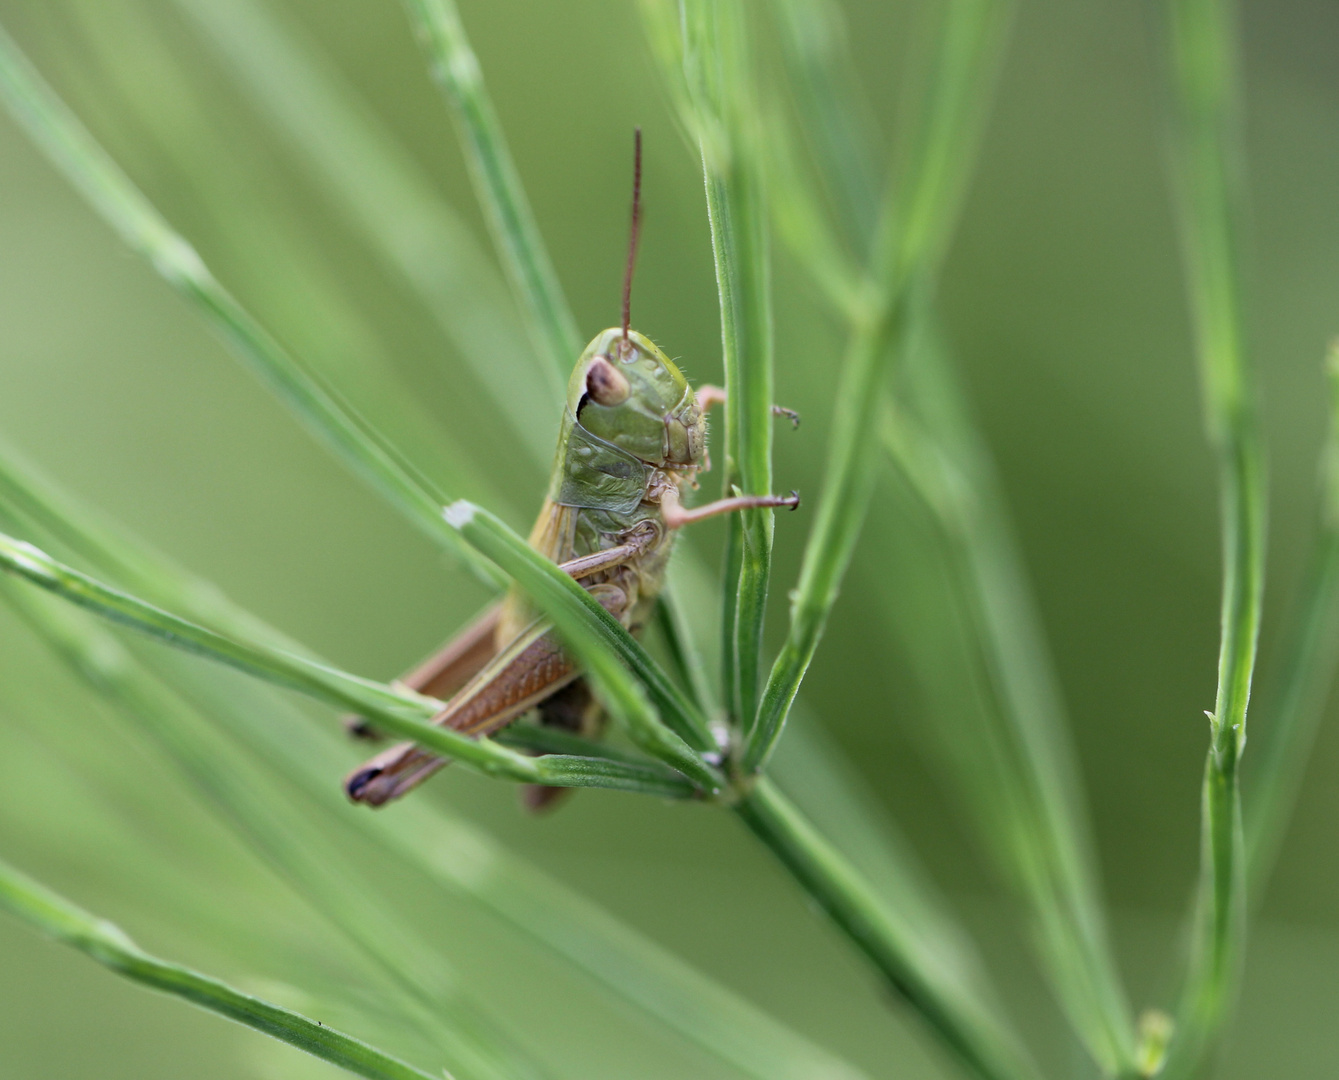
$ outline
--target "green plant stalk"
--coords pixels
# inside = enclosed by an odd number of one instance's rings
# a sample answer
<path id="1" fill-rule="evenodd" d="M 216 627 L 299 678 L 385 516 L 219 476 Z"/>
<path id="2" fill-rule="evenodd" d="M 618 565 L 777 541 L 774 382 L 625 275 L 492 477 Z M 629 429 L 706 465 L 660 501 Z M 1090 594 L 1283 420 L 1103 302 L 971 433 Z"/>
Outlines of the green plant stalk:
<path id="1" fill-rule="evenodd" d="M 1331 344 L 1327 359 L 1331 417 L 1322 465 L 1323 491 L 1317 540 L 1300 588 L 1296 614 L 1290 620 L 1281 651 L 1283 668 L 1267 685 L 1273 690 L 1256 710 L 1266 724 L 1257 773 L 1247 775 L 1245 797 L 1251 811 L 1245 816 L 1248 896 L 1253 905 L 1259 902 L 1270 877 L 1323 716 L 1339 663 L 1339 343 Z"/>
<path id="2" fill-rule="evenodd" d="M 908 383 L 902 394 L 924 414 L 915 420 L 885 402 L 881 431 L 884 450 L 923 502 L 940 533 L 951 578 L 988 686 L 990 731 L 971 734 L 991 761 L 990 796 L 981 810 L 1007 839 L 995 846 L 1005 872 L 1030 903 L 1043 960 L 1061 1004 L 1094 1057 L 1108 1073 L 1129 1073 L 1134 1069 L 1135 1037 L 1102 914 L 1096 871 L 1086 853 L 1083 803 L 1039 621 L 1028 597 L 1025 576 L 1005 518 L 988 454 L 972 431 L 940 346 L 927 334 L 919 334 L 907 367 Z M 981 786 L 979 778 L 964 778 L 966 783 Z"/>
<path id="3" fill-rule="evenodd" d="M 0 906 L 53 939 L 72 946 L 123 977 L 187 1001 L 270 1036 L 369 1080 L 434 1080 L 433 1076 L 358 1040 L 290 1010 L 239 991 L 218 980 L 155 957 L 141 950 L 119 927 L 86 912 L 0 860 Z"/>
<path id="4" fill-rule="evenodd" d="M 429 59 L 432 74 L 443 91 L 460 127 L 475 188 L 519 299 L 538 331 L 540 342 L 563 385 L 583 344 L 542 240 L 483 79 L 478 61 L 468 42 L 453 0 L 404 0 L 414 29 Z"/>
<path id="5" fill-rule="evenodd" d="M 792 603 L 791 627 L 764 691 L 759 724 L 743 758 L 747 770 L 761 769 L 783 729 L 785 718 L 815 652 L 860 530 L 873 480 L 871 453 L 879 398 L 917 294 L 927 295 L 947 244 L 966 182 L 982 111 L 982 86 L 988 82 L 1007 8 L 984 0 L 966 0 L 949 11 L 937 61 L 937 73 L 923 122 L 918 126 L 899 193 L 888 195 L 870 260 L 872 287 L 853 308 L 853 337 L 838 386 L 831 447 L 819 506 L 806 548 L 798 587 Z"/>
<path id="6" fill-rule="evenodd" d="M 359 813 L 346 820 L 374 843 L 424 873 L 435 885 L 453 895 L 465 897 L 503 921 L 506 926 L 572 964 L 622 1002 L 634 1005 L 703 1049 L 757 1080 L 861 1080 L 864 1074 L 813 1045 L 700 974 L 563 885 L 516 858 L 474 826 L 451 816 L 432 800 L 410 799 L 398 805 L 393 815 Z M 204 708 L 295 780 L 319 803 L 337 799 L 329 778 L 344 769 L 339 737 L 325 727 L 315 728 L 263 683 L 227 681 L 201 686 L 200 676 L 212 673 L 195 665 L 186 670 L 192 696 L 202 691 Z M 239 701 L 239 688 L 249 696 Z"/>
<path id="7" fill-rule="evenodd" d="M 276 684 L 298 690 L 334 706 L 359 712 L 378 726 L 492 776 L 545 785 L 606 787 L 671 797 L 689 797 L 696 793 L 694 785 L 652 763 L 637 767 L 609 760 L 553 756 L 539 760 L 516 753 L 487 739 L 471 739 L 426 722 L 444 706 L 439 701 L 379 684 L 256 642 L 230 637 L 194 624 L 105 585 L 53 559 L 31 545 L 0 535 L 0 567 L 102 616 L 144 632 L 178 648 L 224 663 Z"/>
<path id="8" fill-rule="evenodd" d="M 304 419 L 309 429 L 408 514 L 410 518 L 488 584 L 503 585 L 495 570 L 441 524 L 438 512 L 442 498 L 424 488 L 420 479 L 292 357 L 215 279 L 193 247 L 168 224 L 45 83 L 5 31 L 0 29 L 0 92 L 13 115 L 65 175 L 130 246 L 147 258 L 161 277 L 200 308 L 255 371 Z"/>
<path id="9" fill-rule="evenodd" d="M 463 999 L 442 956 L 395 916 L 383 897 L 370 893 L 359 877 L 338 870 L 348 855 L 307 822 L 291 802 L 272 796 L 244 757 L 204 729 L 186 703 L 140 666 L 115 638 L 72 609 L 18 585 L 7 585 L 2 595 L 87 685 L 115 705 L 129 723 L 146 732 L 188 778 L 195 791 L 220 812 L 231 827 L 300 897 L 352 943 L 387 980 L 428 1040 L 439 1045 L 461 1075 L 486 1080 L 512 1080 L 536 1075 L 532 1068 L 500 1049 L 505 1039 Z"/>
<path id="10" fill-rule="evenodd" d="M 1082 801 L 1039 631 L 1026 599 L 1027 589 L 1016 561 L 1009 559 L 1007 527 L 994 509 L 990 471 L 959 406 L 947 408 L 954 416 L 890 441 L 884 414 L 884 443 L 938 519 L 954 553 L 961 589 L 1007 723 L 1014 729 L 997 740 L 998 780 L 1012 790 L 1006 804 L 1033 818 L 1013 831 L 1037 839 L 1032 850 L 1008 853 L 1007 868 L 1034 905 L 1044 959 L 1064 1007 L 1093 1054 L 1108 1072 L 1130 1072 L 1135 1050 L 1132 1023 L 1106 935 L 1097 886 L 1084 848 Z M 911 125 L 903 172 L 908 206 L 902 243 L 936 261 L 953 208 L 958 201 L 1012 15 L 1012 5 L 994 0 L 953 0 L 944 10 L 927 54 L 933 57 L 920 121 Z M 852 118 L 861 112 L 846 72 L 850 60 L 837 46 L 843 35 L 838 12 L 818 0 L 785 0 L 779 6 L 789 65 L 798 83 L 823 101 L 800 100 L 809 123 L 838 107 Z M 779 156 L 782 232 L 837 311 L 851 317 L 855 269 L 839 265 L 818 201 L 784 153 Z M 810 131 L 811 142 L 829 141 L 829 154 L 819 156 L 831 191 L 847 191 L 847 180 L 865 168 L 855 145 L 833 140 L 840 130 Z M 854 201 L 844 207 L 846 219 L 870 224 L 868 210 Z M 937 396 L 952 398 L 951 380 L 940 377 Z M 823 257 L 816 264 L 806 256 L 816 244 Z M 923 311 L 909 317 L 923 324 Z"/>
<path id="11" fill-rule="evenodd" d="M 773 343 L 767 215 L 758 146 L 761 136 L 742 5 L 735 0 L 720 5 L 697 0 L 644 0 L 643 9 L 650 40 L 665 76 L 680 120 L 702 165 L 720 308 L 726 390 L 726 446 L 722 480 L 724 495 L 771 493 Z M 773 513 L 768 509 L 733 515 L 728 525 L 723 577 L 722 684 L 729 718 L 745 734 L 754 724 L 761 659 L 761 637 L 770 571 Z"/>
<path id="12" fill-rule="evenodd" d="M 1246 741 L 1247 710 L 1256 655 L 1264 581 L 1265 468 L 1243 325 L 1237 232 L 1241 191 L 1234 160 L 1236 87 L 1234 9 L 1227 0 L 1170 0 L 1168 7 L 1170 50 L 1176 114 L 1173 159 L 1209 437 L 1219 460 L 1223 563 L 1222 636 L 1203 792 L 1202 868 L 1193 926 L 1192 953 L 1167 1066 L 1168 1077 L 1193 1075 L 1214 1043 L 1233 996 L 1245 935 L 1245 877 L 1238 762 Z"/>
<path id="13" fill-rule="evenodd" d="M 1245 817 L 1248 895 L 1253 904 L 1260 900 L 1271 876 L 1325 711 L 1339 663 L 1339 532 L 1330 524 L 1319 538 L 1300 589 L 1303 609 L 1282 650 L 1284 669 L 1277 675 L 1278 690 L 1257 705 L 1257 720 L 1265 726 L 1258 773 L 1246 777 L 1245 796 L 1249 810 Z"/>
<path id="14" fill-rule="evenodd" d="M 907 998 L 948 1049 L 977 1076 L 994 1080 L 1035 1076 L 1034 1071 L 1007 1031 L 940 975 L 904 922 L 892 916 L 861 875 L 837 852 L 766 778 L 759 778 L 751 791 L 734 809 L 743 822 L 771 851 L 892 986 Z"/>
<path id="15" fill-rule="evenodd" d="M 877 130 L 863 96 L 857 90 L 842 12 L 831 0 L 771 0 L 781 32 L 789 79 L 796 87 L 796 104 L 802 113 L 812 161 L 830 198 L 841 216 L 843 235 L 850 249 L 863 256 L 868 242 L 868 231 L 877 221 L 880 203 L 880 181 L 869 148 L 877 144 Z"/>

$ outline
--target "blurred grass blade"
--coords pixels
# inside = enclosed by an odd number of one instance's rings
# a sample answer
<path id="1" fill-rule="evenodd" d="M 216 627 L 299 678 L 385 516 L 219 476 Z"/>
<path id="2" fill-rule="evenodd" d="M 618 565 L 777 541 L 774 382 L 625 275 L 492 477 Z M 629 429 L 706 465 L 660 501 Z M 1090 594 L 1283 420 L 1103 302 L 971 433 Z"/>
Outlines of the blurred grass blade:
<path id="1" fill-rule="evenodd" d="M 119 585 L 150 599 L 160 607 L 181 611 L 197 622 L 206 623 L 231 636 L 257 639 L 284 651 L 305 655 L 305 648 L 228 599 L 216 586 L 184 571 L 160 552 L 150 549 L 141 541 L 126 538 L 118 528 L 87 507 L 80 504 L 21 459 L 12 448 L 0 443 L 0 506 L 10 515 L 22 518 Z"/>
<path id="2" fill-rule="evenodd" d="M 432 74 L 443 91 L 457 121 L 476 190 L 506 268 L 523 307 L 528 311 L 561 385 L 565 386 L 570 370 L 583 344 L 541 237 L 483 79 L 478 61 L 470 46 L 453 0 L 404 0 L 415 31 L 428 56 Z"/>
<path id="3" fill-rule="evenodd" d="M 703 168 L 719 298 L 726 388 L 726 451 L 723 472 L 723 493 L 768 494 L 772 489 L 773 336 L 766 204 L 760 163 L 761 113 L 748 56 L 748 31 L 742 6 L 734 1 L 682 0 L 676 13 L 666 1 L 645 4 L 653 44 L 684 112 L 684 124 L 695 137 Z M 761 659 L 762 629 L 770 571 L 773 511 L 757 510 L 730 516 L 723 639 L 727 702 L 733 718 L 747 736 L 755 721 Z"/>
<path id="4" fill-rule="evenodd" d="M 1246 741 L 1246 719 L 1259 630 L 1265 566 L 1265 469 L 1243 322 L 1238 234 L 1243 194 L 1237 168 L 1235 6 L 1226 0 L 1169 0 L 1167 7 L 1173 107 L 1172 171 L 1178 199 L 1208 434 L 1219 460 L 1223 559 L 1222 630 L 1216 699 L 1210 721 L 1210 746 L 1204 776 L 1201 878 L 1195 907 L 1191 959 L 1167 1066 L 1168 1077 L 1194 1075 L 1213 1045 L 1230 1006 L 1245 940 L 1245 879 L 1238 762 Z"/>
<path id="5" fill-rule="evenodd" d="M 767 845 L 881 973 L 913 1005 L 930 1028 L 974 1075 L 995 1080 L 1035 1076 L 1033 1069 L 1007 1029 L 970 994 L 964 991 L 950 957 L 938 953 L 932 944 L 919 937 L 898 912 L 890 911 L 859 873 L 812 826 L 767 778 L 759 778 L 752 792 L 736 806 L 737 813 L 754 834 Z"/>
<path id="6" fill-rule="evenodd" d="M 368 1080 L 435 1080 L 432 1076 L 347 1035 L 291 1011 L 239 991 L 213 978 L 156 958 L 141 950 L 118 926 L 93 916 L 0 860 L 0 906 L 47 935 L 82 952 L 122 976 L 146 986 L 177 997 L 287 1043 Z"/>
<path id="7" fill-rule="evenodd" d="M 832 204 L 837 208 L 847 246 L 863 259 L 871 231 L 879 217 L 881 180 L 871 151 L 878 143 L 876 125 L 863 95 L 859 91 L 847 39 L 847 29 L 840 9 L 833 0 L 773 0 L 790 80 L 797 105 L 803 117 L 809 159 L 815 165 Z"/>
<path id="8" fill-rule="evenodd" d="M 356 814 L 349 821 L 379 847 L 420 870 L 444 892 L 465 897 L 503 921 L 512 930 L 548 950 L 590 977 L 623 1004 L 630 1004 L 743 1073 L 761 1080 L 858 1080 L 863 1074 L 784 1027 L 557 881 L 513 855 L 486 834 L 426 798 L 399 803 L 394 814 Z M 314 727 L 259 683 L 247 683 L 244 690 L 261 701 L 237 700 L 237 688 L 219 683 L 212 688 L 196 679 L 192 691 L 206 694 L 203 707 L 303 786 L 313 797 L 334 803 L 338 795 L 329 779 L 343 770 L 345 755 L 336 733 Z"/>
<path id="9" fill-rule="evenodd" d="M 972 428 L 938 335 L 923 327 L 909 353 L 897 391 L 898 408 L 886 404 L 881 426 L 883 447 L 931 515 L 986 688 L 980 718 L 987 730 L 966 730 L 974 715 L 961 714 L 943 736 L 963 743 L 958 753 L 986 759 L 959 770 L 961 783 L 972 788 L 982 828 L 1005 873 L 1030 904 L 1042 959 L 1063 1009 L 1097 1061 L 1110 1073 L 1128 1072 L 1134 1065 L 1135 1042 L 1132 1022 L 1107 933 L 1080 784 L 1038 614 L 1031 603 L 1021 557 L 1015 549 L 990 457 Z M 935 677 L 962 680 L 963 672 L 954 670 Z"/>
<path id="10" fill-rule="evenodd" d="M 1280 653 L 1282 671 L 1273 673 L 1256 708 L 1257 723 L 1263 724 L 1263 734 L 1256 733 L 1258 769 L 1246 774 L 1244 800 L 1249 809 L 1245 816 L 1248 893 L 1253 906 L 1259 903 L 1275 863 L 1325 711 L 1339 663 L 1339 343 L 1331 344 L 1326 364 L 1330 393 L 1330 423 L 1322 463 L 1322 494 L 1317 537 Z"/>
<path id="11" fill-rule="evenodd" d="M 10 111 L 65 175 L 133 248 L 148 258 L 161 277 L 202 309 L 245 359 L 322 440 L 408 514 L 417 525 L 454 554 L 484 580 L 495 585 L 502 584 L 495 570 L 466 546 L 440 520 L 441 495 L 425 489 L 421 480 L 384 442 L 374 436 L 234 300 L 217 281 L 188 242 L 173 230 L 44 82 L 7 34 L 0 29 L 0 90 Z"/>
<path id="12" fill-rule="evenodd" d="M 675 797 L 693 796 L 693 784 L 652 764 L 637 766 L 605 759 L 575 758 L 557 755 L 534 759 L 510 750 L 486 738 L 471 739 L 427 722 L 443 705 L 439 701 L 376 683 L 255 641 L 220 634 L 163 611 L 62 564 L 31 545 L 0 535 L 0 567 L 113 621 L 131 626 L 178 648 L 224 663 L 276 684 L 296 689 L 338 708 L 355 710 L 378 726 L 489 775 L 535 784 L 602 787 Z M 700 773 L 716 784 L 710 769 L 701 763 Z M 701 761 L 688 751 L 684 762 Z M 641 688 L 629 679 L 635 693 Z"/>
<path id="13" fill-rule="evenodd" d="M 547 359 L 536 364 L 532 349 L 515 329 L 515 305 L 491 260 L 411 156 L 320 52 L 264 5 L 250 0 L 176 0 L 178 6 L 200 26 L 202 40 L 215 49 L 236 76 L 236 84 L 283 134 L 313 178 L 387 264 L 393 267 L 435 318 L 439 327 L 492 397 L 531 455 L 544 467 L 551 460 L 559 410 L 553 405 L 564 398 L 567 372 L 577 353 L 567 355 L 562 368 Z"/>
<path id="14" fill-rule="evenodd" d="M 429 1042 L 440 1045 L 459 1076 L 491 1080 L 538 1076 L 535 1068 L 520 1061 L 501 1036 L 477 1015 L 477 1006 L 463 999 L 444 956 L 395 915 L 385 896 L 374 895 L 346 865 L 349 855 L 315 826 L 238 752 L 209 730 L 187 704 L 149 675 L 111 634 L 97 627 L 90 618 L 31 590 L 4 583 L 4 597 L 86 683 L 154 741 L 187 777 L 195 791 L 218 809 L 241 839 L 306 901 L 352 943 L 382 975 Z"/>
<path id="15" fill-rule="evenodd" d="M 211 261 L 225 266 L 235 297 L 249 296 L 260 321 L 376 430 L 395 432 L 395 449 L 449 491 L 468 497 L 484 497 L 500 512 L 497 497 L 470 466 L 471 454 L 426 406 L 420 394 L 405 381 L 400 363 L 390 358 L 404 346 L 398 341 L 388 347 L 386 326 L 363 312 L 364 296 L 352 290 L 317 232 L 272 187 L 274 146 L 258 124 L 245 133 L 227 127 L 233 103 L 202 78 L 201 56 L 177 34 L 178 22 L 144 0 L 112 5 L 80 4 L 78 19 L 61 35 L 58 55 L 77 55 L 76 68 L 63 70 L 82 103 L 109 124 L 109 138 L 133 125 L 139 132 L 126 146 L 130 154 L 152 145 L 155 177 L 169 171 L 178 177 L 174 186 L 189 190 L 192 208 L 205 214 L 198 227 L 200 243 L 211 250 Z M 496 323 L 514 322 L 505 288 L 499 288 Z M 519 392 L 536 395 L 533 378 Z M 476 319 L 488 313 L 480 295 Z M 270 98 L 288 101 L 292 91 Z M 516 361 L 523 364 L 524 350 L 517 349 Z M 284 151 L 296 140 L 284 138 Z M 531 428 L 532 440 L 542 425 Z"/>
<path id="16" fill-rule="evenodd" d="M 873 290 L 854 319 L 853 334 L 839 380 L 827 470 L 792 606 L 791 628 L 768 681 L 756 737 L 750 744 L 744 764 L 752 770 L 762 766 L 780 734 L 788 711 L 818 645 L 861 526 L 873 482 L 878 402 L 918 293 L 928 293 L 949 237 L 958 203 L 966 184 L 983 107 L 983 92 L 995 67 L 1006 8 L 988 0 L 963 0 L 948 11 L 928 102 L 897 197 L 889 196 L 872 255 Z"/>

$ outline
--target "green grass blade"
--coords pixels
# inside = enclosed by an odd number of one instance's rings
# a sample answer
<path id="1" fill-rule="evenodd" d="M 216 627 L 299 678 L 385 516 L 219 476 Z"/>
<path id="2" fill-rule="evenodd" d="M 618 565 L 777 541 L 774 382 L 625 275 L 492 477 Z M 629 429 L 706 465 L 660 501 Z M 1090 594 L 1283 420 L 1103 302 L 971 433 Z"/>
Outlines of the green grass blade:
<path id="1" fill-rule="evenodd" d="M 769 494 L 772 488 L 773 337 L 767 213 L 760 158 L 760 112 L 747 44 L 748 30 L 741 4 L 685 0 L 676 7 L 664 0 L 643 4 L 653 45 L 702 162 L 720 308 L 726 390 L 726 446 L 722 480 L 725 494 Z M 754 724 L 761 662 L 761 638 L 771 560 L 773 511 L 759 510 L 732 517 L 724 589 L 726 601 L 722 631 L 728 705 L 733 719 L 747 733 Z"/>
<path id="2" fill-rule="evenodd" d="M 441 87 L 457 121 L 476 190 L 506 268 L 521 303 L 529 315 L 552 365 L 564 385 L 583 343 L 546 250 L 484 83 L 478 60 L 468 42 L 453 0 L 404 0 L 414 29 L 428 56 L 433 77 Z"/>
<path id="3" fill-rule="evenodd" d="M 279 129 L 311 175 L 385 263 L 394 269 L 436 319 L 438 326 L 490 394 L 530 454 L 546 468 L 552 455 L 560 402 L 565 394 L 567 370 L 536 356 L 516 328 L 515 306 L 493 263 L 460 218 L 435 190 L 431 179 L 315 47 L 263 5 L 247 0 L 224 4 L 209 0 L 176 0 L 179 7 L 200 26 L 202 39 L 219 53 L 256 109 Z"/>
<path id="4" fill-rule="evenodd" d="M 752 792 L 735 809 L 748 828 L 769 848 L 883 976 L 906 997 L 937 1036 L 975 1076 L 995 1079 L 1033 1077 L 1034 1071 L 1008 1031 L 970 995 L 963 993 L 955 974 L 946 967 L 944 957 L 926 945 L 897 913 L 891 912 L 848 861 L 828 843 L 767 778 L 760 778 Z"/>
<path id="5" fill-rule="evenodd" d="M 421 528 L 490 584 L 501 584 L 495 571 L 440 522 L 440 496 L 424 487 L 421 479 L 378 439 L 237 303 L 213 276 L 193 248 L 160 215 L 49 88 L 6 33 L 0 29 L 0 92 L 11 112 L 57 166 L 132 248 L 143 254 L 166 281 L 199 307 L 252 367 L 308 425 L 309 429 L 404 511 Z"/>
<path id="6" fill-rule="evenodd" d="M 31 545 L 0 534 L 0 567 L 106 618 L 141 631 L 175 647 L 229 665 L 270 682 L 298 690 L 338 708 L 355 710 L 378 726 L 490 775 L 539 785 L 603 787 L 673 797 L 688 797 L 696 793 L 693 784 L 651 766 L 638 767 L 610 760 L 553 756 L 537 759 L 518 754 L 486 738 L 471 739 L 427 722 L 444 703 L 355 676 L 257 641 L 225 635 L 190 622 L 104 584 L 57 561 Z M 698 769 L 706 777 L 714 775 L 704 763 Z M 691 765 L 695 756 L 689 750 L 683 760 Z"/>
<path id="7" fill-rule="evenodd" d="M 1214 1042 L 1230 1006 L 1245 938 L 1245 880 L 1238 765 L 1246 739 L 1247 710 L 1257 648 L 1265 567 L 1265 469 L 1243 322 L 1238 237 L 1242 191 L 1236 168 L 1236 72 L 1235 7 L 1226 0 L 1171 0 L 1167 10 L 1175 113 L 1171 163 L 1180 211 L 1208 434 L 1219 460 L 1223 563 L 1222 630 L 1216 694 L 1203 790 L 1202 866 L 1193 927 L 1192 954 L 1167 1067 L 1169 1077 L 1192 1075 Z"/>
<path id="8" fill-rule="evenodd" d="M 1339 345 L 1336 341 L 1329 350 L 1327 368 L 1330 390 L 1330 424 L 1323 462 L 1322 505 L 1313 552 L 1300 588 L 1296 615 L 1290 620 L 1281 650 L 1282 668 L 1266 685 L 1266 695 L 1257 705 L 1257 721 L 1263 724 L 1263 735 L 1256 733 L 1258 770 L 1245 775 L 1247 877 L 1252 905 L 1258 903 L 1272 871 L 1325 711 L 1339 661 Z"/>
<path id="9" fill-rule="evenodd" d="M 163 749 L 199 795 L 216 808 L 249 847 L 365 956 L 430 1043 L 441 1045 L 455 1071 L 464 1076 L 495 1080 L 537 1076 L 534 1068 L 517 1060 L 498 1032 L 489 1031 L 472 1004 L 462 1000 L 446 959 L 394 913 L 391 905 L 344 868 L 349 858 L 342 845 L 329 839 L 292 801 L 283 799 L 245 757 L 208 729 L 188 705 L 144 670 L 113 636 L 95 625 L 90 618 L 30 590 L 8 585 L 3 596 L 84 682 Z"/>
<path id="10" fill-rule="evenodd" d="M 878 145 L 877 130 L 866 101 L 858 89 L 841 9 L 831 0 L 773 0 L 790 81 L 804 124 L 809 150 L 808 159 L 814 162 L 831 203 L 837 208 L 848 248 L 864 256 L 870 230 L 879 216 L 881 180 L 871 150 Z"/>
<path id="11" fill-rule="evenodd" d="M 982 0 L 965 0 L 947 13 L 928 101 L 898 193 L 889 197 L 873 256 L 873 279 L 878 283 L 854 319 L 854 331 L 839 381 L 827 470 L 792 606 L 791 628 L 767 683 L 756 737 L 750 744 L 744 763 L 753 770 L 762 766 L 780 734 L 788 711 L 815 652 L 861 527 L 872 484 L 877 403 L 919 292 L 928 289 L 948 241 L 955 212 L 967 181 L 986 88 L 997 60 L 1005 7 Z"/>
<path id="12" fill-rule="evenodd" d="M 0 860 L 0 907 L 47 935 L 82 952 L 122 976 L 146 986 L 177 997 L 287 1043 L 368 1080 L 433 1080 L 432 1076 L 354 1038 L 294 1012 L 239 991 L 217 980 L 152 956 L 140 949 L 119 927 L 86 912 Z"/>
<path id="13" fill-rule="evenodd" d="M 1134 1066 L 1135 1042 L 1131 1017 L 1106 930 L 1083 799 L 1063 711 L 1038 616 L 1029 597 L 1021 556 L 1016 551 L 989 455 L 971 427 L 940 342 L 929 332 L 916 335 L 898 392 L 899 407 L 885 406 L 882 427 L 883 448 L 924 504 L 936 527 L 959 608 L 963 609 L 986 691 L 979 721 L 987 730 L 965 731 L 961 725 L 977 718 L 962 715 L 946 737 L 988 750 L 989 761 L 962 771 L 962 784 L 974 786 L 982 827 L 1006 874 L 1030 905 L 1042 959 L 1063 1008 L 1095 1059 L 1110 1073 L 1128 1073 Z"/>

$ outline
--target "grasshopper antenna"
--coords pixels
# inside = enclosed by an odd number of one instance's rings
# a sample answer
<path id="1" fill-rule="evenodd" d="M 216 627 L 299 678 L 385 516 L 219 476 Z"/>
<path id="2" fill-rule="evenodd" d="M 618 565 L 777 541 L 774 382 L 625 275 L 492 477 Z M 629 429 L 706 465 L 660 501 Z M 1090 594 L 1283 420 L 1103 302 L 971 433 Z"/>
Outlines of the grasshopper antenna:
<path id="1" fill-rule="evenodd" d="M 623 286 L 622 309 L 622 335 L 625 343 L 628 339 L 630 324 L 631 290 L 640 230 L 641 210 L 640 194 L 641 182 L 642 148 L 641 130 L 638 126 L 635 130 L 634 151 L 634 176 L 629 246 Z"/>

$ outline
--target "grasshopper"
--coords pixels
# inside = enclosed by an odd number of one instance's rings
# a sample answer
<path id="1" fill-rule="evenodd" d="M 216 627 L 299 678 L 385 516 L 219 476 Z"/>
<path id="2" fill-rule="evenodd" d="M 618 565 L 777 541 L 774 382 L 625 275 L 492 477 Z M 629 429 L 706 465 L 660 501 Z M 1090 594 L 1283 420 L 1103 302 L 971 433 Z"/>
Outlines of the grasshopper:
<path id="1" fill-rule="evenodd" d="M 682 488 L 697 486 L 697 476 L 708 469 L 706 410 L 726 399 L 722 389 L 705 385 L 695 392 L 677 366 L 650 340 L 630 328 L 630 298 L 640 221 L 641 131 L 636 132 L 632 225 L 624 283 L 622 325 L 600 332 L 583 351 L 572 372 L 548 493 L 528 542 L 579 582 L 634 635 L 645 625 L 657 601 L 677 530 L 713 516 L 755 507 L 797 507 L 799 496 L 736 496 L 691 509 L 682 506 Z M 595 738 L 604 726 L 603 711 L 545 619 L 537 617 L 516 587 L 401 681 L 416 691 L 448 700 L 433 722 L 476 737 L 491 734 L 533 709 L 542 723 Z M 377 755 L 349 775 L 344 786 L 350 799 L 376 807 L 404 795 L 448 762 L 408 742 Z M 524 793 L 527 806 L 539 810 L 565 790 L 529 785 Z M 363 735 L 369 732 L 355 717 L 351 729 Z M 798 422 L 790 410 L 774 410 Z"/>

